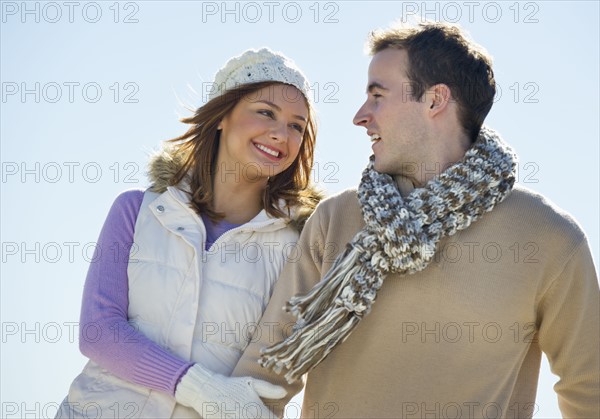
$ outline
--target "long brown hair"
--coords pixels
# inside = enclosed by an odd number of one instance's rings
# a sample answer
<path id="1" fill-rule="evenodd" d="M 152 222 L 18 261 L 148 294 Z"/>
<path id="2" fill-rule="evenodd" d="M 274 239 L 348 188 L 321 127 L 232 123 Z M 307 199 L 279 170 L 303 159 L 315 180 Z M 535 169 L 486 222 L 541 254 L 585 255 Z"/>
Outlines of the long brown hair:
<path id="1" fill-rule="evenodd" d="M 180 119 L 181 122 L 192 125 L 185 134 L 167 141 L 174 144 L 175 153 L 183 157 L 183 164 L 171 181 L 171 185 L 175 185 L 186 179 L 189 183 L 191 195 L 191 206 L 199 214 L 203 213 L 213 220 L 223 219 L 224 214 L 215 212 L 213 208 L 213 177 L 216 172 L 216 162 L 220 141 L 219 122 L 244 98 L 264 88 L 277 84 L 277 82 L 265 81 L 237 86 L 227 91 L 222 95 L 211 100 L 196 110 L 193 116 Z M 289 216 L 289 208 L 299 206 L 313 209 L 320 198 L 320 193 L 312 186 L 310 177 L 314 159 L 313 155 L 317 130 L 314 109 L 304 97 L 308 112 L 307 123 L 298 155 L 294 161 L 287 169 L 275 176 L 270 177 L 263 195 L 263 207 L 270 216 L 279 218 Z M 284 212 L 285 208 L 280 208 L 280 199 L 285 201 L 288 212 Z"/>

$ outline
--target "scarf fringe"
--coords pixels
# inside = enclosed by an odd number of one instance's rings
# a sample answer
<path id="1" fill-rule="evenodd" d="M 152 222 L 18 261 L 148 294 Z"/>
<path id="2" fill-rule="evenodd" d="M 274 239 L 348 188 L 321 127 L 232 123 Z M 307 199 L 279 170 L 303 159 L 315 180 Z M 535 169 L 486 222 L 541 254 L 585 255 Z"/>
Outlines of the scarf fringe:
<path id="1" fill-rule="evenodd" d="M 361 253 L 356 247 L 352 246 L 342 254 L 337 257 L 332 267 L 322 280 L 307 294 L 303 296 L 296 296 L 290 299 L 285 308 L 289 312 L 298 318 L 298 322 L 295 328 L 302 328 L 305 323 L 309 323 L 330 304 L 330 295 L 338 295 L 341 289 L 345 287 L 350 281 L 360 266 L 356 263 Z"/>
<path id="2" fill-rule="evenodd" d="M 326 316 L 304 328 L 295 332 L 286 340 L 274 346 L 263 350 L 260 362 L 261 366 L 272 369 L 279 374 L 284 368 L 289 371 L 283 376 L 290 385 L 315 366 L 322 362 L 337 345 L 347 339 L 353 330 L 360 323 L 360 317 L 349 311 L 344 306 L 339 306 L 329 311 Z"/>
<path id="3" fill-rule="evenodd" d="M 355 319 L 348 323 L 348 317 L 355 311 L 353 303 L 346 299 L 338 297 L 335 302 L 336 306 L 333 310 L 324 310 L 330 305 L 330 295 L 341 295 L 340 290 L 346 290 L 357 272 L 361 270 L 361 265 L 356 263 L 361 253 L 357 248 L 351 247 L 336 259 L 333 266 L 323 279 L 307 295 L 294 297 L 287 303 L 286 310 L 297 316 L 297 322 L 294 328 L 294 332 L 284 341 L 263 350 L 260 363 L 263 367 L 270 368 L 279 373 L 285 368 L 290 371 L 285 376 L 289 383 L 293 382 L 308 370 L 308 363 L 314 361 L 321 362 L 341 339 L 345 339 L 353 328 L 360 321 L 356 315 L 351 316 Z"/>

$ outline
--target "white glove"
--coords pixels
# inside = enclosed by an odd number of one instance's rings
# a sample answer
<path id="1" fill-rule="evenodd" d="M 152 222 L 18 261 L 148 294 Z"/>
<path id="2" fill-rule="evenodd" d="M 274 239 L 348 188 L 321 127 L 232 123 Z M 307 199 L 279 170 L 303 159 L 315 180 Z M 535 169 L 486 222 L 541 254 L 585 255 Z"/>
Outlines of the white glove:
<path id="1" fill-rule="evenodd" d="M 271 384 L 265 381 L 247 377 L 227 377 L 213 372 L 195 363 L 185 374 L 176 388 L 175 398 L 178 403 L 193 408 L 204 418 L 275 418 L 274 414 L 264 405 L 259 396 L 271 399 L 282 399 L 288 392 L 282 387 Z"/>

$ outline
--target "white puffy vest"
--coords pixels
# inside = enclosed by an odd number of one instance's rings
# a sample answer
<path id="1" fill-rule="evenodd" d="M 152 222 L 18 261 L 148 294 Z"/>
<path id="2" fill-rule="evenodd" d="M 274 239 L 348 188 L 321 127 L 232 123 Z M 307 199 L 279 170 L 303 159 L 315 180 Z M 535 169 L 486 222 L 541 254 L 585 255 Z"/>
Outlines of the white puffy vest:
<path id="1" fill-rule="evenodd" d="M 159 194 L 146 191 L 135 226 L 134 241 L 128 265 L 129 295 L 128 321 L 150 339 L 184 359 L 200 363 L 216 372 L 229 375 L 238 361 L 263 313 L 275 283 L 286 259 L 294 256 L 298 232 L 285 224 L 284 220 L 271 218 L 263 211 L 250 222 L 225 233 L 205 252 L 206 231 L 202 219 L 188 206 L 189 196 L 176 187 L 169 187 L 166 192 Z M 62 417 L 139 417 L 166 418 L 171 417 L 176 404 L 173 396 L 125 381 L 90 361 L 72 384 L 69 394 L 70 412 L 63 412 Z"/>

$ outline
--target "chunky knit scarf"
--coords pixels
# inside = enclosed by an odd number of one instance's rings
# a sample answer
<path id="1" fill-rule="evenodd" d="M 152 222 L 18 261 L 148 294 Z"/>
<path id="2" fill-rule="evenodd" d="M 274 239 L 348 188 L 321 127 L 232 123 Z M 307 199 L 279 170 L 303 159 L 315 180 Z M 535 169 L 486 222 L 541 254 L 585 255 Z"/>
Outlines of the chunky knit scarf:
<path id="1" fill-rule="evenodd" d="M 373 156 L 363 173 L 358 195 L 366 227 L 357 233 L 323 278 L 307 295 L 293 297 L 285 308 L 298 318 L 293 333 L 284 341 L 264 349 L 260 362 L 263 367 L 271 368 L 279 374 L 284 367 L 288 371 L 284 377 L 290 384 L 319 364 L 335 347 L 346 339 L 364 316 L 369 312 L 388 273 L 411 274 L 425 269 L 433 258 L 437 244 L 443 236 L 451 236 L 464 229 L 507 197 L 515 182 L 516 155 L 493 130 L 483 127 L 476 141 L 461 160 L 430 181 L 422 188 L 415 189 L 403 200 L 392 177 L 373 170 Z"/>

